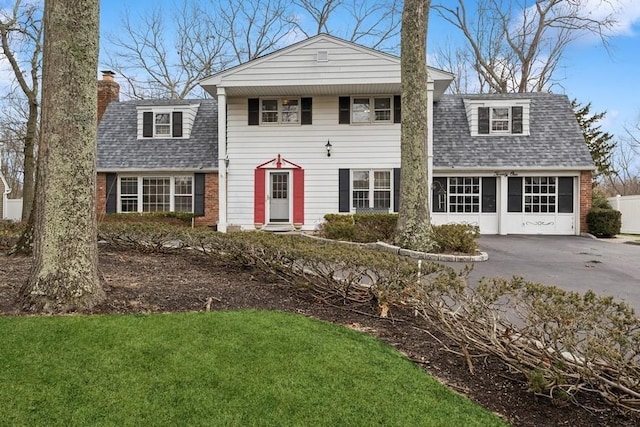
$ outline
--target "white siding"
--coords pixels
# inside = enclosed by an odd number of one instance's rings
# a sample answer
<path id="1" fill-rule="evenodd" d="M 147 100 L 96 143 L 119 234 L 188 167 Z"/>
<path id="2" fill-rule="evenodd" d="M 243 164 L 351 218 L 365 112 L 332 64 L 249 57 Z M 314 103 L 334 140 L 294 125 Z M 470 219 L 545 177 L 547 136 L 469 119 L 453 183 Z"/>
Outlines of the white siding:
<path id="1" fill-rule="evenodd" d="M 338 211 L 338 168 L 389 169 L 400 167 L 400 124 L 376 124 L 356 125 L 338 124 L 338 97 L 313 97 L 313 125 L 274 125 L 248 126 L 247 98 L 228 98 L 228 116 L 227 129 L 229 165 L 227 174 L 228 184 L 228 223 L 250 229 L 254 227 L 254 171 L 257 166 L 274 158 L 279 154 L 285 159 L 302 167 L 305 172 L 305 210 L 304 229 L 314 229 L 322 220 L 324 214 Z M 327 156 L 325 145 L 329 139 L 332 145 L 331 157 Z"/>
<path id="2" fill-rule="evenodd" d="M 224 87 L 245 86 L 287 86 L 295 82 L 296 85 L 323 85 L 356 83 L 363 84 L 377 84 L 391 82 L 400 83 L 400 77 L 399 58 L 360 48 L 356 46 L 338 42 L 334 40 L 321 38 L 298 48 L 281 54 L 271 55 L 268 60 L 252 63 L 240 72 L 230 74 L 224 77 Z M 328 61 L 316 61 L 318 51 L 326 51 L 328 55 Z"/>

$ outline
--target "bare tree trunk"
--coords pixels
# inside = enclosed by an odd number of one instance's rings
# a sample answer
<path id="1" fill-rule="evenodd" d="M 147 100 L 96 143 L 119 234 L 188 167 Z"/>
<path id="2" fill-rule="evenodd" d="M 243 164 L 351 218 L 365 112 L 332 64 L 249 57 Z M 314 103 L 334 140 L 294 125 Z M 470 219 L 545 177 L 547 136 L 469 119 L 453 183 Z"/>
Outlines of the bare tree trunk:
<path id="1" fill-rule="evenodd" d="M 98 279 L 95 201 L 95 170 L 97 115 L 97 81 L 96 77 L 98 48 L 98 0 L 47 0 L 45 4 L 45 32 L 43 78 L 42 124 L 35 206 L 34 263 L 29 281 L 23 286 L 19 297 L 26 311 L 60 312 L 89 308 L 104 299 L 104 292 Z"/>
<path id="2" fill-rule="evenodd" d="M 23 200 L 22 221 L 28 221 L 31 212 L 35 193 L 35 183 L 36 155 L 35 157 L 38 121 L 38 102 L 34 95 L 33 99 L 29 99 L 29 113 L 26 125 L 26 132 L 24 142 L 24 170 L 23 193 Z"/>
<path id="3" fill-rule="evenodd" d="M 427 80 L 426 47 L 428 16 L 431 1 L 419 0 L 405 0 L 402 20 L 401 43 L 402 115 L 401 134 L 401 173 L 399 214 L 396 232 L 395 241 L 399 246 L 415 250 L 432 251 L 436 245 L 432 237 L 433 232 L 430 220 L 428 197 L 426 141 L 428 136 L 427 97 Z"/>

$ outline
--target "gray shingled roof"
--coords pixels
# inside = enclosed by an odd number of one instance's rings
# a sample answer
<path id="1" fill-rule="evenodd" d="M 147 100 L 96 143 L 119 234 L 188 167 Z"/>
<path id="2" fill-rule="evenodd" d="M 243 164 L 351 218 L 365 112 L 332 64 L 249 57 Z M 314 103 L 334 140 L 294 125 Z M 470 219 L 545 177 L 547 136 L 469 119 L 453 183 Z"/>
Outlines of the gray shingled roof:
<path id="1" fill-rule="evenodd" d="M 111 102 L 107 108 L 98 129 L 97 166 L 98 171 L 159 169 L 176 170 L 208 170 L 217 169 L 218 132 L 217 125 L 217 101 L 209 99 L 199 100 L 149 100 L 118 102 Z M 137 106 L 162 105 L 179 105 L 201 103 L 189 139 L 137 139 Z"/>
<path id="2" fill-rule="evenodd" d="M 592 169 L 594 165 L 574 113 L 566 96 L 546 93 L 528 93 L 522 94 L 444 95 L 434 106 L 433 118 L 434 152 L 434 169 L 491 168 L 501 169 L 512 168 L 557 168 Z M 530 136 L 471 136 L 465 109 L 463 99 L 504 99 L 522 98 L 530 99 Z"/>

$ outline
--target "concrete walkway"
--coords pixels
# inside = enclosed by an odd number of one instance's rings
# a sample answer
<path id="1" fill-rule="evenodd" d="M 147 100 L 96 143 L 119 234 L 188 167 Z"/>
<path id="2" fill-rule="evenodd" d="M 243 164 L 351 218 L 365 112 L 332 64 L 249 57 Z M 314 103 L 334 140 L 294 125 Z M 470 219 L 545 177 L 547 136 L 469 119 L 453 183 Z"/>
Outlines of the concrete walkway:
<path id="1" fill-rule="evenodd" d="M 483 277 L 505 277 L 520 276 L 528 280 L 558 286 L 566 290 L 582 292 L 591 289 L 600 295 L 610 295 L 626 301 L 635 309 L 636 313 L 640 313 L 640 245 L 628 244 L 629 238 L 609 239 L 593 239 L 588 237 L 566 236 L 499 236 L 489 235 L 479 237 L 480 250 L 487 252 L 489 256 L 489 261 L 474 263 L 475 268 L 471 274 L 469 283 L 474 284 Z M 455 263 L 445 263 L 457 268 Z"/>

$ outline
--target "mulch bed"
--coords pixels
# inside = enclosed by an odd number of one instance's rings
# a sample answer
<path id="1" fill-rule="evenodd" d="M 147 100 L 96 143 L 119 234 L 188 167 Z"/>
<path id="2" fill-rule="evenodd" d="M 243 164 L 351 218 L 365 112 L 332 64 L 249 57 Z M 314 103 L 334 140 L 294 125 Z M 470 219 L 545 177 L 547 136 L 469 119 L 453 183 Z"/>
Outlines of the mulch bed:
<path id="1" fill-rule="evenodd" d="M 396 348 L 440 381 L 499 415 L 515 426 L 640 426 L 640 417 L 621 413 L 592 396 L 581 399 L 583 406 L 554 401 L 527 391 L 527 385 L 523 378 L 508 370 L 493 357 L 474 357 L 474 374 L 470 373 L 464 357 L 444 348 L 447 341 L 424 330 L 425 325 L 408 310 L 393 307 L 387 320 L 379 317 L 377 307 L 327 304 L 307 289 L 297 289 L 262 276 L 257 272 L 228 264 L 224 259 L 207 256 L 188 250 L 165 254 L 140 253 L 103 247 L 100 252 L 99 270 L 106 282 L 107 300 L 95 308 L 92 313 L 108 314 L 243 309 L 257 309 L 280 310 L 312 317 L 358 329 L 378 337 Z M 5 257 L 0 254 L 0 315 L 20 315 L 15 299 L 18 289 L 27 279 L 31 263 L 30 257 Z"/>

